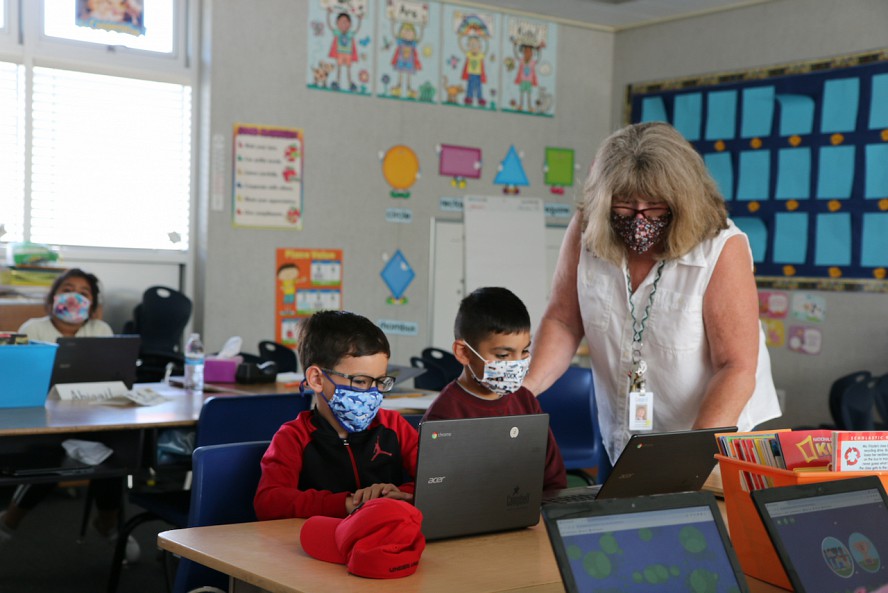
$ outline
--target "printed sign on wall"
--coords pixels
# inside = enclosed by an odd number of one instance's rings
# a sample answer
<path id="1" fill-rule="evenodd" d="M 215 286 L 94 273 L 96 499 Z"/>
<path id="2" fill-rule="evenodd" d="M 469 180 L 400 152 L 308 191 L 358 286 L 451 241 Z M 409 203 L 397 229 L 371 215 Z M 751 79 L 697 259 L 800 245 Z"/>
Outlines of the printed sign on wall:
<path id="1" fill-rule="evenodd" d="M 312 249 L 278 248 L 276 258 L 276 341 L 291 347 L 295 347 L 299 320 L 322 310 L 340 310 L 342 306 L 342 267 L 343 253 L 341 249 Z"/>

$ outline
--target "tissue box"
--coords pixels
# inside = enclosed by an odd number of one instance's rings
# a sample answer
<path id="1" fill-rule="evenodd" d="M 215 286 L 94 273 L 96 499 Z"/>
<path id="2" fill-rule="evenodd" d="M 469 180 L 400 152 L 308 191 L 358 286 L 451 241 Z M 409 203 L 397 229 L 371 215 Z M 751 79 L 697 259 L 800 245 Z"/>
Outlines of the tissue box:
<path id="1" fill-rule="evenodd" d="M 43 406 L 47 397 L 57 345 L 48 343 L 34 342 L 24 345 L 0 345 L 0 408 L 27 407 Z"/>
<path id="2" fill-rule="evenodd" d="M 242 357 L 237 357 L 227 359 L 209 358 L 205 360 L 204 379 L 206 383 L 232 383 L 237 382 L 235 378 L 237 367 L 242 361 Z"/>

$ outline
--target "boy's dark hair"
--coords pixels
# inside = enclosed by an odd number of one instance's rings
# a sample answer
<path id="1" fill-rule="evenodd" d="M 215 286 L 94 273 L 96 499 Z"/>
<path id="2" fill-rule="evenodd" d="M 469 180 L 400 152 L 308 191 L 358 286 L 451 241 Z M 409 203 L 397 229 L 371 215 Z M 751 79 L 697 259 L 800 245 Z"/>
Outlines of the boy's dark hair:
<path id="1" fill-rule="evenodd" d="M 483 287 L 475 290 L 461 301 L 454 325 L 455 339 L 465 341 L 474 347 L 491 334 L 513 334 L 530 330 L 531 324 L 528 312 L 522 301 L 508 289 L 500 287 Z"/>
<path id="2" fill-rule="evenodd" d="M 70 278 L 83 278 L 88 284 L 92 294 L 90 308 L 90 317 L 96 314 L 99 306 L 99 297 L 100 291 L 98 278 L 94 274 L 88 273 L 78 268 L 72 268 L 67 270 L 55 279 L 46 297 L 45 304 L 48 312 L 51 312 L 54 304 L 54 299 L 60 288 L 63 283 Z"/>
<path id="3" fill-rule="evenodd" d="M 363 316 L 347 311 L 322 311 L 316 313 L 301 323 L 298 338 L 298 353 L 303 369 L 316 365 L 323 368 L 332 369 L 346 356 L 356 357 L 369 356 L 380 353 L 390 357 L 390 346 L 385 334 L 372 322 Z"/>

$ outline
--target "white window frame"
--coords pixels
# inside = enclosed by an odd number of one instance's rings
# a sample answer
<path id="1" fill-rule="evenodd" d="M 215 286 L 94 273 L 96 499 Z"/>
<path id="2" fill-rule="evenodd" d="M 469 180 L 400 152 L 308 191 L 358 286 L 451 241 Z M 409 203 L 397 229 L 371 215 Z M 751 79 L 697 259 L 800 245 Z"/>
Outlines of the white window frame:
<path id="1" fill-rule="evenodd" d="M 185 289 L 190 290 L 190 275 L 186 271 L 193 267 L 198 240 L 198 172 L 199 72 L 193 56 L 197 55 L 201 0 L 174 0 L 176 24 L 173 52 L 167 54 L 51 37 L 43 34 L 43 0 L 1 0 L 6 6 L 7 26 L 0 29 L 0 60 L 25 65 L 27 94 L 30 99 L 34 66 L 38 66 L 188 85 L 192 88 L 191 174 L 190 193 L 190 224 L 188 249 L 181 251 L 145 249 L 60 246 L 62 261 L 124 261 L 178 264 L 184 268 Z M 31 113 L 29 105 L 26 109 L 26 154 L 30 154 Z M 25 188 L 25 226 L 29 226 L 30 190 Z M 30 183 L 30 158 L 26 158 L 25 185 Z"/>

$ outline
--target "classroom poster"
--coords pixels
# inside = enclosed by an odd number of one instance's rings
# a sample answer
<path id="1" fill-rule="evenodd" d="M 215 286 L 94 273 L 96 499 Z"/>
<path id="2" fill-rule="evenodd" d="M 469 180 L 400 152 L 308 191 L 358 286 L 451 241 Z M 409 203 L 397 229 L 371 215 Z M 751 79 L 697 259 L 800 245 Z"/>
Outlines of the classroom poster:
<path id="1" fill-rule="evenodd" d="M 496 110 L 499 101 L 501 46 L 501 16 L 495 13 L 474 10 L 466 7 L 447 4 L 443 8 L 443 33 L 441 46 L 442 64 L 440 102 L 447 105 L 486 110 Z"/>
<path id="2" fill-rule="evenodd" d="M 303 131 L 298 129 L 237 123 L 234 128 L 233 171 L 233 226 L 238 227 L 253 227 L 302 230 L 302 181 L 304 140 Z"/>
<path id="3" fill-rule="evenodd" d="M 343 253 L 341 249 L 320 249 L 278 248 L 276 256 L 276 307 L 276 341 L 291 347 L 295 347 L 299 321 L 320 310 L 340 310 L 342 306 L 342 271 Z"/>
<path id="4" fill-rule="evenodd" d="M 541 116 L 553 117 L 555 112 L 555 102 L 557 50 L 557 24 L 516 16 L 507 16 L 504 20 L 505 24 L 502 66 L 502 94 L 500 107 L 503 111 Z"/>
<path id="5" fill-rule="evenodd" d="M 137 36 L 145 35 L 143 4 L 143 0 L 77 0 L 75 24 L 82 27 L 111 31 Z"/>
<path id="6" fill-rule="evenodd" d="M 307 37 L 308 55 L 307 84 L 309 88 L 368 96 L 372 94 L 373 70 L 373 5 L 367 0 L 310 0 Z"/>
<path id="7" fill-rule="evenodd" d="M 409 0 L 384 0 L 378 20 L 377 75 L 376 90 L 379 97 L 428 103 L 436 103 L 440 68 L 440 30 L 441 6 L 435 2 L 417 2 Z"/>

